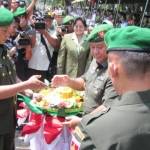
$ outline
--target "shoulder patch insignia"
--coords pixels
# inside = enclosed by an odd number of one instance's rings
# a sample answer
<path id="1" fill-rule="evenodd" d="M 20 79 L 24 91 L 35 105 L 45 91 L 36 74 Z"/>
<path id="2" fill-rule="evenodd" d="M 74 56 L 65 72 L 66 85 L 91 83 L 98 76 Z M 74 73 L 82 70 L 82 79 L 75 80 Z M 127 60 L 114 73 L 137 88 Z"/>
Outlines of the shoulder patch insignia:
<path id="1" fill-rule="evenodd" d="M 85 139 L 84 138 L 87 136 L 81 131 L 81 129 L 77 126 L 74 131 L 75 134 L 79 137 L 81 141 Z"/>
<path id="2" fill-rule="evenodd" d="M 85 115 L 82 120 L 82 124 L 84 124 L 84 126 L 88 125 L 90 123 L 97 118 L 98 118 L 107 113 L 107 112 L 112 108 L 108 107 L 107 108 L 101 111 L 99 111 L 95 113 Z"/>

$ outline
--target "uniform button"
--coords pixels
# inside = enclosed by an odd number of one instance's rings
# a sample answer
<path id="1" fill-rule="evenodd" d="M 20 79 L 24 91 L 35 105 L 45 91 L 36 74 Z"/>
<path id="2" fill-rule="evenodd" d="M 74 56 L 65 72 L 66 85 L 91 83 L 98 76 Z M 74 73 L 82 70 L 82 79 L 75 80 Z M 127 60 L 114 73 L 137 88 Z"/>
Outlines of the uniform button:
<path id="1" fill-rule="evenodd" d="M 98 94 L 98 91 L 96 90 L 93 92 L 96 94 Z"/>
<path id="2" fill-rule="evenodd" d="M 5 77 L 5 73 L 2 73 L 2 76 Z"/>
<path id="3" fill-rule="evenodd" d="M 97 74 L 99 71 L 99 69 L 96 69 Z"/>
<path id="4" fill-rule="evenodd" d="M 11 73 L 13 72 L 9 71 L 9 75 L 13 74 Z"/>
<path id="5" fill-rule="evenodd" d="M 3 57 L 4 61 L 6 57 L 4 55 Z"/>

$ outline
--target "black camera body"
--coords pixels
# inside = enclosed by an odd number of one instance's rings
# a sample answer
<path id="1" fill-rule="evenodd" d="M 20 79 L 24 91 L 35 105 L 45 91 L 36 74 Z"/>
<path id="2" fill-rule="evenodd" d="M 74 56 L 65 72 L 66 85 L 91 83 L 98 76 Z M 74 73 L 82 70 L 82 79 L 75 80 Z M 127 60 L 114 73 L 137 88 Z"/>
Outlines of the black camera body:
<path id="1" fill-rule="evenodd" d="M 9 4 L 7 0 L 3 0 L 2 3 L 2 5 L 6 8 L 8 8 Z"/>
<path id="2" fill-rule="evenodd" d="M 31 43 L 30 39 L 28 35 L 25 31 L 19 33 L 19 38 L 17 42 L 18 45 L 21 46 L 26 46 L 31 44 Z"/>
<path id="3" fill-rule="evenodd" d="M 34 26 L 36 30 L 44 30 L 46 28 L 46 24 L 45 23 L 44 18 L 40 17 L 36 17 L 35 19 L 36 21 L 34 25 Z"/>
<path id="4" fill-rule="evenodd" d="M 67 33 L 68 33 L 68 29 L 67 26 L 63 25 L 61 27 L 61 31 Z"/>

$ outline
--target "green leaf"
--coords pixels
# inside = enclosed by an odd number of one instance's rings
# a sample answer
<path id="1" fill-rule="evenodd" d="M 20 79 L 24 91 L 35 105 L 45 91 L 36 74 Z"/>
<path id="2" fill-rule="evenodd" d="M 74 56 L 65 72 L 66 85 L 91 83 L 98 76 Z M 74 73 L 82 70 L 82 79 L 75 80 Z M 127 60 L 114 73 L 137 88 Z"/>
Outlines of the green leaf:
<path id="1" fill-rule="evenodd" d="M 32 102 L 30 98 L 21 94 L 17 94 L 17 99 L 21 101 L 25 102 L 25 103 L 29 108 L 32 112 L 34 112 L 38 114 L 43 114 L 42 108 L 41 110 L 39 107 L 38 107 L 33 103 Z"/>

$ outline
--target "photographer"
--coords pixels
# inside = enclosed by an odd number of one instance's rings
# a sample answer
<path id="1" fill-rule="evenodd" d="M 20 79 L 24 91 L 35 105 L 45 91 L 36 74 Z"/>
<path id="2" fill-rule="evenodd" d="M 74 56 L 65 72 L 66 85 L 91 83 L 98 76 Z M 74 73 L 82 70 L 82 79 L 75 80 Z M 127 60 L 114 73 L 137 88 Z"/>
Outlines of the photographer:
<path id="1" fill-rule="evenodd" d="M 35 32 L 32 28 L 32 27 L 28 25 L 27 12 L 26 8 L 22 7 L 18 7 L 14 14 L 15 19 L 19 26 L 18 29 L 18 35 L 16 39 L 17 47 L 17 54 L 18 52 L 17 58 L 15 63 L 16 65 L 16 69 L 18 77 L 22 80 L 26 80 L 28 75 L 27 76 L 27 72 L 28 60 L 31 58 L 32 54 L 32 48 L 35 42 L 33 36 L 35 33 Z"/>
<path id="2" fill-rule="evenodd" d="M 19 0 L 11 0 L 10 8 L 12 12 L 16 11 L 16 10 L 19 6 Z"/>
<path id="3" fill-rule="evenodd" d="M 26 3 L 25 0 L 11 0 L 10 5 L 10 10 L 14 13 L 17 9 L 19 7 L 26 7 Z M 27 10 L 28 18 L 32 13 L 32 12 L 37 0 L 32 0 L 30 4 L 29 5 L 28 7 L 27 5 Z"/>
<path id="4" fill-rule="evenodd" d="M 1 3 L 3 7 L 7 8 L 8 10 L 9 6 L 9 2 L 7 0 L 3 0 Z"/>
<path id="5" fill-rule="evenodd" d="M 74 17 L 72 16 L 67 16 L 63 19 L 62 26 L 59 26 L 57 29 L 58 34 L 61 38 L 65 35 L 63 34 L 72 33 L 74 30 L 73 29 Z"/>
<path id="6" fill-rule="evenodd" d="M 42 76 L 42 80 L 46 78 L 46 79 L 50 79 L 49 78 L 51 71 L 49 73 L 49 67 L 54 67 L 49 65 L 53 65 L 51 60 L 53 55 L 54 49 L 58 49 L 59 47 L 59 40 L 58 40 L 56 35 L 57 35 L 55 30 L 51 28 L 54 17 L 53 16 L 50 12 L 46 12 L 42 18 L 42 16 L 38 16 L 35 18 L 35 22 L 34 26 L 36 30 L 36 36 L 34 37 L 36 42 L 35 43 L 34 47 L 32 50 L 32 56 L 30 60 L 29 59 L 28 70 L 28 75 L 30 76 L 34 74 L 41 74 Z"/>

